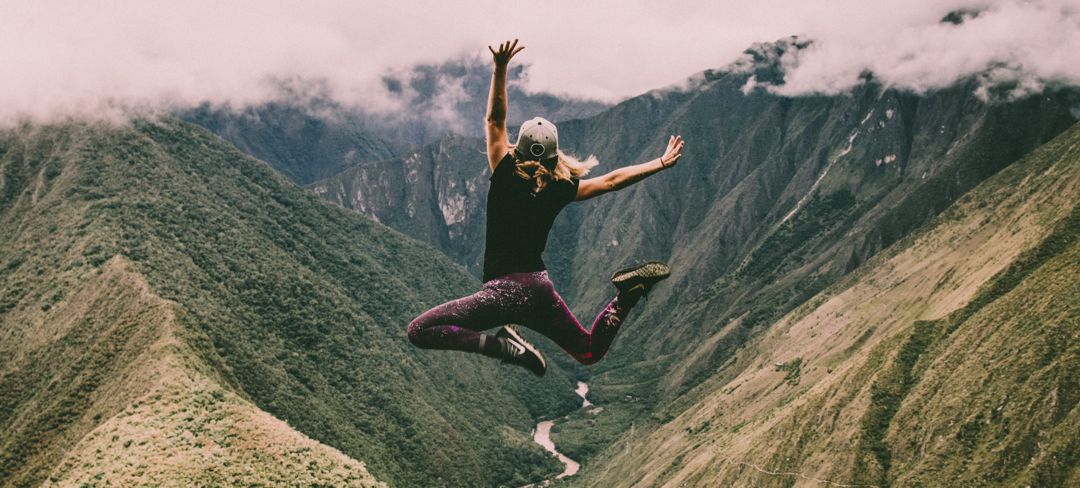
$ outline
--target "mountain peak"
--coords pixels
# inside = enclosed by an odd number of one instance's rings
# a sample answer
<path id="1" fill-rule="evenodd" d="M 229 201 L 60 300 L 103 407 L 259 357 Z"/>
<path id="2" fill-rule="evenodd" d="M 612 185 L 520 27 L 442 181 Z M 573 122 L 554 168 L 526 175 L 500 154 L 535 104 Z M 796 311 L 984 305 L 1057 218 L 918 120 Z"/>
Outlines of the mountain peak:
<path id="1" fill-rule="evenodd" d="M 948 12 L 939 22 L 956 25 L 960 25 L 972 19 L 976 18 L 984 12 L 980 9 L 959 9 Z"/>

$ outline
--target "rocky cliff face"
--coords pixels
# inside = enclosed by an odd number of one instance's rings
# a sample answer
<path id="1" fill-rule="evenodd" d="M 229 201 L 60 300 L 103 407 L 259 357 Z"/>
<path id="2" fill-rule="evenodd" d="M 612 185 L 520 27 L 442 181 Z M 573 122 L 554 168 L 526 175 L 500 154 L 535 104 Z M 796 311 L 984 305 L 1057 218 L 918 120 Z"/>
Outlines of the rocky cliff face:
<path id="1" fill-rule="evenodd" d="M 360 165 L 309 186 L 309 191 L 394 228 L 410 236 L 431 244 L 466 267 L 477 277 L 482 273 L 482 250 L 485 232 L 484 223 L 488 171 L 485 153 L 486 147 L 483 140 L 452 135 L 408 153 L 405 157 Z"/>

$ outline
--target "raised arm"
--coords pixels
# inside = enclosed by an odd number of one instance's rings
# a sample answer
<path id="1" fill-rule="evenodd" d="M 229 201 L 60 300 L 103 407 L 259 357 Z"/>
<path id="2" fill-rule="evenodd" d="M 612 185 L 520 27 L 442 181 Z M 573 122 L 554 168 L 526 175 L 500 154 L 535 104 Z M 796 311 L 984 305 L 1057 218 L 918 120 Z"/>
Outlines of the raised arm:
<path id="1" fill-rule="evenodd" d="M 496 166 L 509 150 L 509 144 L 506 126 L 507 102 L 507 92 L 506 83 L 508 63 L 513 56 L 525 48 L 517 45 L 518 41 L 516 38 L 512 43 L 508 41 L 501 44 L 498 50 L 488 47 L 493 56 L 494 65 L 488 101 L 486 118 L 485 122 L 486 128 L 487 152 L 490 168 L 494 172 Z"/>
<path id="2" fill-rule="evenodd" d="M 575 200 L 584 200 L 624 188 L 664 169 L 673 168 L 681 157 L 685 141 L 679 136 L 671 136 L 667 148 L 661 157 L 644 163 L 620 168 L 598 177 L 582 180 L 579 184 Z"/>

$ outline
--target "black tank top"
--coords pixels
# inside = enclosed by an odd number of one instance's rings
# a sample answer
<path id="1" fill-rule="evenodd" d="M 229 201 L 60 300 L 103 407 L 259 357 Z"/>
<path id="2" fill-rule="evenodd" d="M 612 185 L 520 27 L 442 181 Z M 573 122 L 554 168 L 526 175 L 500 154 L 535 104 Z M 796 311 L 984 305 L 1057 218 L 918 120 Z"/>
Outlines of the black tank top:
<path id="1" fill-rule="evenodd" d="M 551 228 L 556 217 L 563 207 L 575 199 L 579 182 L 578 177 L 567 181 L 553 180 L 541 191 L 534 194 L 532 190 L 533 183 L 515 175 L 515 159 L 509 152 L 500 162 L 491 176 L 487 200 L 486 239 L 483 280 L 487 281 L 493 278 L 516 272 L 534 272 L 546 269 L 541 257 Z"/>

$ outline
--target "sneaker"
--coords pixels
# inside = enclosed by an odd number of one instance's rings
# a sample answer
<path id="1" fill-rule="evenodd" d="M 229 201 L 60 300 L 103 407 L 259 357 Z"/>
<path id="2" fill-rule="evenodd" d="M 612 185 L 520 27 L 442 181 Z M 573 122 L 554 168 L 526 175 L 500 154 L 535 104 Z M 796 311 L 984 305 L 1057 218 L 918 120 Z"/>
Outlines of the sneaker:
<path id="1" fill-rule="evenodd" d="M 494 336 L 502 339 L 507 348 L 503 358 L 502 362 L 521 366 L 529 370 L 537 376 L 543 376 L 546 371 L 546 361 L 542 354 L 532 345 L 527 341 L 515 330 L 509 325 L 505 325 Z"/>
<path id="2" fill-rule="evenodd" d="M 636 294 L 639 292 L 643 294 L 648 292 L 654 284 L 670 276 L 670 269 L 666 264 L 656 261 L 652 261 L 617 271 L 612 275 L 611 280 L 621 294 Z"/>

